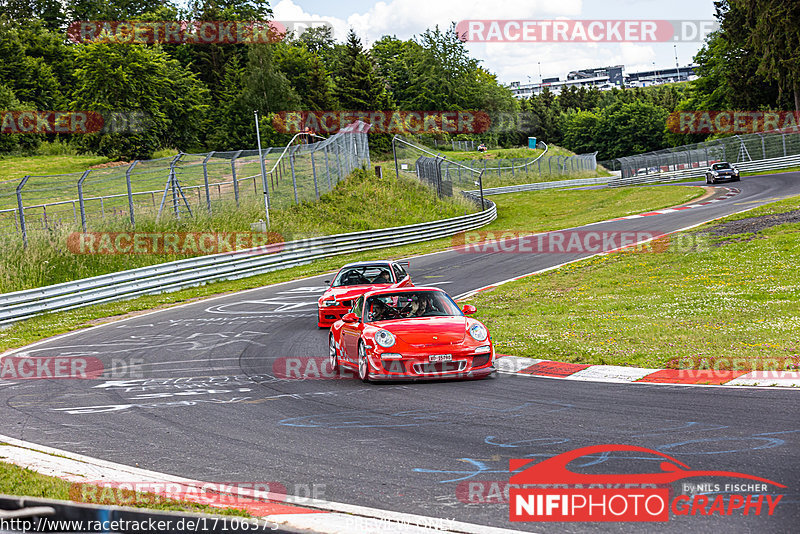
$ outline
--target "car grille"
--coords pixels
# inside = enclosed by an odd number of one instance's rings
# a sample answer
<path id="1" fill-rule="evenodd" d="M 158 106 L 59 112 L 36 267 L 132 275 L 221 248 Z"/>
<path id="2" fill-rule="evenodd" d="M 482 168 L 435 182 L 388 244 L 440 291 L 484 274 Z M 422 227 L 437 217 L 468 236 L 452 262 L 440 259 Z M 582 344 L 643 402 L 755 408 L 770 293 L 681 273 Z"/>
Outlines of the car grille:
<path id="1" fill-rule="evenodd" d="M 424 363 L 417 363 L 413 365 L 414 372 L 418 374 L 440 374 L 448 372 L 454 372 L 465 371 L 467 364 L 467 360 L 459 360 L 459 361 Z"/>
<path id="2" fill-rule="evenodd" d="M 473 357 L 473 364 L 472 362 L 473 367 L 480 367 L 487 364 L 489 362 L 490 358 L 490 354 L 485 354 L 487 355 L 481 355 Z"/>

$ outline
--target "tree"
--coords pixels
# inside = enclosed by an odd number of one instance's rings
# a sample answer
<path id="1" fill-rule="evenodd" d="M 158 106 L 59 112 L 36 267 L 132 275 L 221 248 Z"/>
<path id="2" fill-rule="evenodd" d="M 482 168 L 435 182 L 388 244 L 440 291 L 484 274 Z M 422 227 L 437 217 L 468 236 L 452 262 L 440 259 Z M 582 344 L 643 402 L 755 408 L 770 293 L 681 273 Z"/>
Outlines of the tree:
<path id="1" fill-rule="evenodd" d="M 563 142 L 564 147 L 577 153 L 588 153 L 598 151 L 601 137 L 597 130 L 600 122 L 600 116 L 590 111 L 579 111 L 571 110 L 563 113 L 560 119 L 560 128 L 563 133 Z"/>
<path id="2" fill-rule="evenodd" d="M 16 134 L 3 132 L 0 136 L 0 153 L 27 152 L 31 152 L 37 148 L 43 136 L 35 134 Z M 32 110 L 33 106 L 22 103 L 18 100 L 11 89 L 4 85 L 0 84 L 0 110 L 7 111 L 21 111 Z"/>
<path id="3" fill-rule="evenodd" d="M 332 34 L 332 29 L 328 26 L 312 28 L 306 29 L 297 39 L 298 43 L 303 45 L 307 50 L 313 54 L 317 54 L 323 57 L 333 49 L 335 44 Z"/>
<path id="4" fill-rule="evenodd" d="M 602 110 L 596 129 L 595 140 L 597 148 L 599 152 L 598 159 L 604 160 L 661 149 L 665 147 L 664 133 L 668 112 L 662 108 L 654 104 L 638 101 L 630 103 L 618 103 Z"/>
<path id="5" fill-rule="evenodd" d="M 287 78 L 278 68 L 275 56 L 275 45 L 271 43 L 256 43 L 248 46 L 248 58 L 244 81 L 244 96 L 252 110 L 256 109 L 262 112 L 299 109 L 300 99 Z M 251 138 L 255 141 L 255 135 Z"/>
<path id="6" fill-rule="evenodd" d="M 45 28 L 42 22 L 37 20 L 7 21 L 0 19 L 0 78 L 15 94 L 20 101 L 32 103 L 37 109 L 62 109 L 67 100 L 66 90 L 73 85 L 71 69 L 73 58 L 73 50 L 65 45 L 60 37 Z"/>
<path id="7" fill-rule="evenodd" d="M 730 9 L 723 13 L 723 25 L 727 21 L 731 31 L 739 31 L 746 35 L 746 43 L 758 56 L 758 73 L 777 83 L 781 92 L 789 92 L 793 94 L 795 111 L 800 112 L 800 3 L 795 1 L 777 0 L 730 0 Z M 740 9 L 742 17 L 736 17 Z"/>
<path id="8" fill-rule="evenodd" d="M 338 105 L 333 93 L 333 86 L 331 78 L 318 55 L 314 54 L 311 59 L 311 69 L 309 73 L 308 86 L 308 91 L 304 98 L 309 110 L 318 111 L 332 110 L 337 109 Z"/>
<path id="9" fill-rule="evenodd" d="M 196 78 L 176 61 L 170 58 L 158 47 L 133 46 L 93 43 L 81 47 L 76 57 L 76 78 L 77 84 L 72 103 L 73 109 L 96 111 L 107 116 L 111 113 L 140 112 L 144 118 L 137 131 L 120 133 L 106 131 L 82 136 L 81 149 L 119 158 L 148 158 L 154 150 L 178 143 L 195 144 L 201 130 L 203 117 L 207 110 L 208 91 Z"/>
<path id="10" fill-rule="evenodd" d="M 253 130 L 253 110 L 245 103 L 244 92 L 245 67 L 241 65 L 238 56 L 234 55 L 225 66 L 225 71 L 220 85 L 218 97 L 219 104 L 214 107 L 211 114 L 212 122 L 211 130 L 208 139 L 208 147 L 217 151 L 227 151 L 251 145 L 255 137 Z"/>
<path id="11" fill-rule="evenodd" d="M 336 95 L 343 109 L 354 111 L 372 111 L 384 109 L 390 99 L 384 82 L 377 75 L 368 54 L 364 50 L 360 40 L 352 29 L 348 34 L 345 46 L 345 55 L 336 80 Z"/>
<path id="12" fill-rule="evenodd" d="M 38 19 L 43 22 L 45 27 L 51 30 L 57 30 L 66 22 L 66 16 L 62 4 L 57 0 L 0 0 L 0 18 L 5 18 L 22 22 L 28 20 Z"/>

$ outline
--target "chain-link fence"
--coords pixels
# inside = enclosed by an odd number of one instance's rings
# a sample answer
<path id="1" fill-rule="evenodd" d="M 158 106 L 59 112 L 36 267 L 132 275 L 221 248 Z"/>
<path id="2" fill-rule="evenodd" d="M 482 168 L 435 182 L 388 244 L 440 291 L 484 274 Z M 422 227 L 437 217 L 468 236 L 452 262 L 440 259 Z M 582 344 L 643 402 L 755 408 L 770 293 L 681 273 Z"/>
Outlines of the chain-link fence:
<path id="1" fill-rule="evenodd" d="M 618 158 L 616 167 L 621 170 L 621 178 L 625 178 L 693 169 L 702 170 L 716 162 L 723 161 L 739 163 L 783 157 L 800 154 L 800 132 L 796 129 L 731 136 L 694 144 L 681 146 L 630 156 Z"/>
<path id="2" fill-rule="evenodd" d="M 236 209 L 242 202 L 264 199 L 266 209 L 279 209 L 305 201 L 314 201 L 357 168 L 370 165 L 367 135 L 368 126 L 358 121 L 325 140 L 262 149 L 260 158 L 258 150 L 193 154 L 181 153 L 173 157 L 140 161 L 64 175 L 27 176 L 20 180 L 0 182 L 0 229 L 6 233 L 17 232 L 24 241 L 29 231 L 35 228 L 73 227 L 86 231 L 122 221 L 135 226 L 139 218 L 188 217 L 203 211 L 210 213 L 223 207 Z M 262 176 L 262 158 L 265 171 Z"/>
<path id="3" fill-rule="evenodd" d="M 395 165 L 398 173 L 405 172 L 423 178 L 430 174 L 428 168 L 417 169 L 421 165 L 430 165 L 432 159 L 436 159 L 442 181 L 452 184 L 443 186 L 445 190 L 465 191 L 476 190 L 478 177 L 482 172 L 482 184 L 484 188 L 595 176 L 597 172 L 596 153 L 567 156 L 549 156 L 546 151 L 536 157 L 503 159 L 485 158 L 456 161 L 447 158 L 427 147 L 421 146 L 401 136 L 394 136 L 393 145 Z"/>

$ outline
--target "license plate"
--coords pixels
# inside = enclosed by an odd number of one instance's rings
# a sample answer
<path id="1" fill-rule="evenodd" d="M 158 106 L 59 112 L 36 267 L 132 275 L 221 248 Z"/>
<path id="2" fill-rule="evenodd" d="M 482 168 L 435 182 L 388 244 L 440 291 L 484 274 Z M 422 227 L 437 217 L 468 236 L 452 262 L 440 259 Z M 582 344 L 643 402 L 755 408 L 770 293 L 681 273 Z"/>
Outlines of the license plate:
<path id="1" fill-rule="evenodd" d="M 444 354 L 440 355 L 430 355 L 429 357 L 429 361 L 432 362 L 452 361 L 452 355 L 450 354 Z"/>

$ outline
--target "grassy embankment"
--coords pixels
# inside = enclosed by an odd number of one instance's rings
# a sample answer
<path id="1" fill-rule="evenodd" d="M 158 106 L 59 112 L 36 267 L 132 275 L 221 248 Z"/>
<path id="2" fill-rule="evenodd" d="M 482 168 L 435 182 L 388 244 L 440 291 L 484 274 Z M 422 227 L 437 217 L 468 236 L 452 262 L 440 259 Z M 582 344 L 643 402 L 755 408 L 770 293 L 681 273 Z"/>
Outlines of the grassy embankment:
<path id="1" fill-rule="evenodd" d="M 800 273 L 797 269 L 800 250 L 800 197 L 794 197 L 688 231 L 661 253 L 619 253 L 599 256 L 482 293 L 469 300 L 478 307 L 478 316 L 489 325 L 500 353 L 578 363 L 625 365 L 654 368 L 745 369 L 794 369 L 800 361 Z"/>

